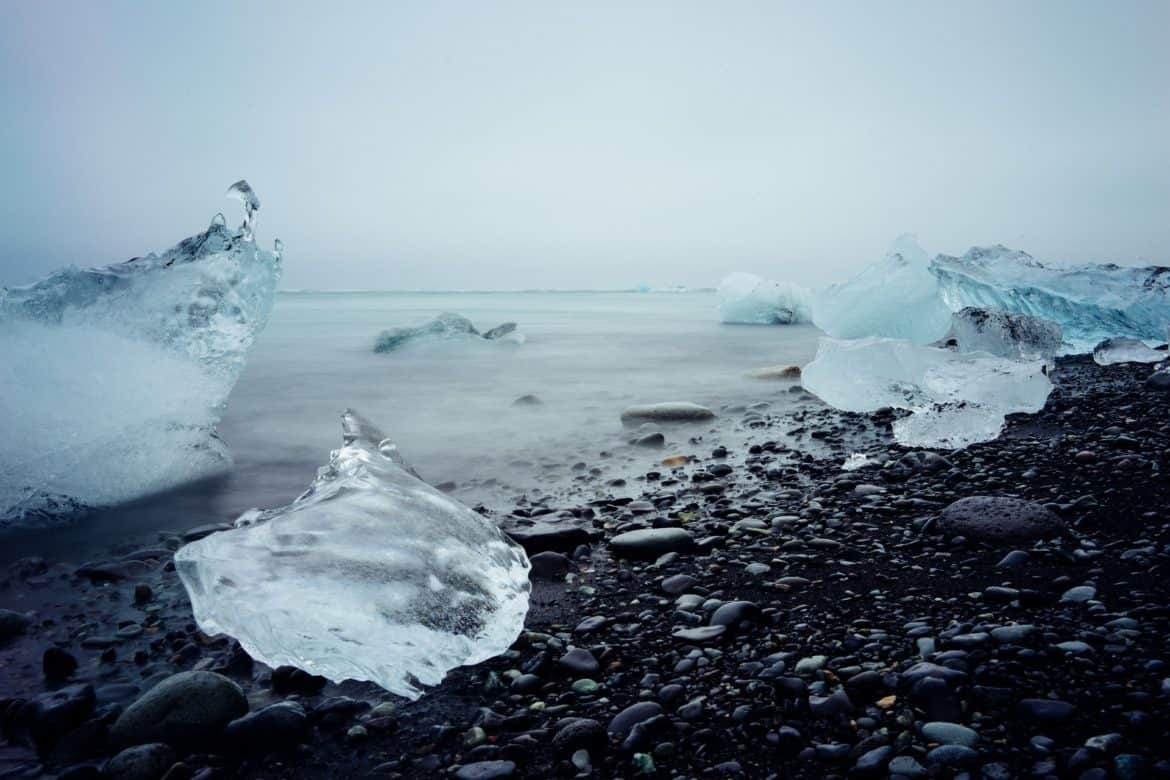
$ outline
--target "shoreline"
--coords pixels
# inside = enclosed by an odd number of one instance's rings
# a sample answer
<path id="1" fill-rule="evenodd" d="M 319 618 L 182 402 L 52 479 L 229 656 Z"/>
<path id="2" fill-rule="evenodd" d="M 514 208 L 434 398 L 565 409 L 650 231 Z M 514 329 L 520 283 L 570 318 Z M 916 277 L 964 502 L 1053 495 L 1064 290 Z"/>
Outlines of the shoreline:
<path id="1" fill-rule="evenodd" d="M 165 542 L 87 567 L 17 561 L 0 578 L 5 608 L 35 616 L 0 648 L 0 723 L 8 741 L 0 754 L 0 775 L 90 777 L 118 750 L 108 732 L 119 713 L 153 685 L 191 669 L 221 673 L 243 688 L 253 723 L 206 734 L 198 745 L 153 750 L 168 777 L 435 777 L 451 767 L 456 778 L 591 776 L 633 776 L 654 766 L 659 776 L 955 776 L 1074 776 L 1099 767 L 1106 777 L 1170 777 L 1162 746 L 1170 735 L 1170 672 L 1164 647 L 1170 636 L 1170 398 L 1142 385 L 1150 366 L 1101 366 L 1079 356 L 1059 359 L 1052 394 L 1041 413 L 1013 416 L 997 440 L 942 454 L 944 464 L 839 469 L 853 450 L 885 451 L 894 462 L 911 450 L 891 443 L 889 414 L 847 414 L 817 404 L 781 415 L 754 414 L 749 444 L 728 450 L 698 431 L 681 454 L 693 456 L 683 467 L 624 475 L 641 496 L 551 505 L 528 499 L 497 519 L 539 559 L 525 632 L 506 655 L 456 672 L 417 702 L 407 703 L 367 684 L 323 685 L 303 674 L 274 673 L 252 662 L 227 638 L 209 639 L 196 631 Z M 1067 527 L 1061 539 L 988 544 L 941 533 L 935 518 L 956 499 L 979 495 L 1012 496 L 1045 505 Z M 626 530 L 683 527 L 693 542 L 663 561 L 616 559 L 611 541 Z M 52 646 L 74 658 L 78 670 L 52 683 L 43 679 L 44 652 Z M 776 442 L 786 437 L 815 442 L 827 459 Z M 1012 551 L 1026 551 L 1023 565 L 1002 565 Z"/>

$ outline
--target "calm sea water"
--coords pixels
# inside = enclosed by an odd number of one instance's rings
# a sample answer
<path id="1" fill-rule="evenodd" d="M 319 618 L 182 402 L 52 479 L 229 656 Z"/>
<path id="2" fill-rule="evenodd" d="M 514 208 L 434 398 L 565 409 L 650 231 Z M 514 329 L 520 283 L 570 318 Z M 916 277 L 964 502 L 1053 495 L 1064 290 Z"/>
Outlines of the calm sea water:
<path id="1" fill-rule="evenodd" d="M 631 450 L 618 416 L 628 404 L 691 400 L 717 410 L 766 401 L 779 411 L 790 403 L 786 384 L 746 378 L 746 371 L 772 365 L 806 363 L 814 354 L 818 332 L 812 326 L 725 326 L 718 323 L 714 292 L 661 293 L 527 292 L 523 293 L 292 293 L 280 295 L 268 326 L 257 341 L 219 429 L 234 454 L 235 465 L 229 474 L 94 515 L 72 526 L 45 532 L 12 534 L 5 541 L 5 558 L 38 553 L 77 560 L 119 539 L 141 541 L 157 532 L 231 520 L 247 508 L 283 505 L 301 493 L 340 441 L 340 412 L 352 407 L 383 428 L 415 468 L 431 483 L 455 482 L 455 495 L 467 503 L 506 509 L 511 499 L 525 491 L 555 493 L 581 474 L 572 464 L 600 465 L 616 476 L 632 467 L 649 468 L 662 457 L 662 451 Z M 388 354 L 373 353 L 373 341 L 382 329 L 420 323 L 442 312 L 462 313 L 482 331 L 506 321 L 516 322 L 527 340 L 524 344 L 464 339 L 425 339 Z M 543 403 L 534 407 L 512 405 L 515 398 L 535 394 Z M 667 439 L 677 450 L 692 432 L 670 432 Z M 729 425 L 737 415 L 728 414 L 718 424 Z"/>

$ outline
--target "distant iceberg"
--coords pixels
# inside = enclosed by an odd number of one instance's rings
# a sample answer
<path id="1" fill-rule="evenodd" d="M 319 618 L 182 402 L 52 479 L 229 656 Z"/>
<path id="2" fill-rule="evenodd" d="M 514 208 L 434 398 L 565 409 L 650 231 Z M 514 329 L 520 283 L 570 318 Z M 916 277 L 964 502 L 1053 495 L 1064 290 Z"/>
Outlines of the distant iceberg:
<path id="1" fill-rule="evenodd" d="M 926 344 L 942 338 L 951 325 L 951 312 L 939 294 L 938 282 L 929 270 L 929 259 L 912 235 L 903 235 L 896 240 L 884 258 L 868 267 L 848 282 L 831 286 L 817 293 L 813 299 L 812 320 L 823 331 L 834 338 L 850 339 L 874 336 L 909 340 L 918 344 Z"/>
<path id="2" fill-rule="evenodd" d="M 1042 264 L 1029 254 L 998 246 L 973 248 L 961 257 L 939 255 L 930 263 L 930 272 L 938 280 L 941 297 L 951 309 L 975 306 L 1020 313 L 1052 321 L 1060 325 L 1069 348 L 1076 352 L 1088 352 L 1101 340 L 1113 337 L 1125 337 L 1148 340 L 1163 340 L 1170 317 L 1170 267 L 1126 267 L 1110 264 L 1064 268 Z"/>
<path id="3" fill-rule="evenodd" d="M 229 229 L 219 214 L 207 230 L 165 251 L 102 268 L 62 270 L 31 286 L 0 290 L 0 417 L 5 421 L 0 443 L 0 526 L 43 524 L 83 509 L 121 502 L 214 473 L 230 463 L 230 456 L 214 429 L 256 335 L 267 323 L 280 273 L 280 245 L 272 253 L 258 248 L 251 235 L 259 200 L 242 180 L 228 192 L 244 200 L 246 217 L 239 229 Z"/>
<path id="4" fill-rule="evenodd" d="M 959 448 L 998 437 L 1007 414 L 1040 411 L 1051 389 L 1043 360 L 1015 360 L 980 352 L 963 353 L 953 349 L 918 345 L 906 340 L 872 337 L 850 341 L 822 338 L 815 359 L 803 368 L 802 381 L 805 388 L 838 409 L 867 413 L 885 407 L 909 410 L 911 414 L 894 422 L 894 438 L 904 446 Z"/>
<path id="5" fill-rule="evenodd" d="M 265 511 L 252 510 L 240 517 L 234 530 L 217 533 L 179 549 L 175 565 L 192 601 L 196 621 L 204 632 L 234 636 L 250 655 L 270 666 L 290 665 L 335 681 L 348 679 L 373 681 L 390 692 L 414 699 L 456 667 L 480 662 L 506 651 L 521 632 L 528 607 L 530 567 L 524 551 L 484 517 L 418 479 L 389 438 L 356 413 L 343 414 L 343 443 L 304 494 L 287 506 Z"/>
<path id="6" fill-rule="evenodd" d="M 399 327 L 383 331 L 377 338 L 374 345 L 374 352 L 383 353 L 397 350 L 408 344 L 424 338 L 434 338 L 452 340 L 464 339 L 497 341 L 521 344 L 525 342 L 525 336 L 517 330 L 517 325 L 513 322 L 503 323 L 481 334 L 469 319 L 457 313 L 443 313 L 419 326 Z"/>
<path id="7" fill-rule="evenodd" d="M 752 274 L 737 272 L 724 277 L 716 290 L 721 322 L 728 324 L 780 325 L 809 322 L 811 318 L 811 294 L 807 289 L 791 284 L 767 280 Z"/>

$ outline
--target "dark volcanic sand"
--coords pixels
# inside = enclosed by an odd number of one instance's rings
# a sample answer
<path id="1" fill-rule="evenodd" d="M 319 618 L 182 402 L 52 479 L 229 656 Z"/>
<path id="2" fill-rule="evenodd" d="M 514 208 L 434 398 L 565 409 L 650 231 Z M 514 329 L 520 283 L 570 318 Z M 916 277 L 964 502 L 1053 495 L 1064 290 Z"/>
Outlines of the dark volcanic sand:
<path id="1" fill-rule="evenodd" d="M 0 717 L 8 742 L 0 748 L 0 777 L 95 777 L 116 748 L 107 730 L 124 708 L 160 680 L 189 669 L 218 671 L 242 686 L 253 714 L 274 702 L 300 702 L 225 733 L 214 722 L 190 745 L 136 749 L 105 768 L 109 777 L 458 777 L 638 776 L 866 777 L 1170 777 L 1170 582 L 1170 395 L 1142 386 L 1149 366 L 1098 367 L 1085 358 L 1061 360 L 1052 397 L 1042 413 L 1013 419 L 1001 439 L 918 464 L 839 470 L 851 450 L 900 459 L 907 451 L 889 440 L 890 415 L 844 415 L 810 402 L 794 416 L 744 415 L 755 441 L 746 451 L 721 452 L 716 441 L 698 439 L 662 452 L 695 456 L 683 468 L 625 477 L 645 487 L 643 497 L 581 504 L 520 501 L 504 527 L 521 528 L 534 518 L 587 529 L 593 543 L 571 550 L 568 580 L 535 582 L 527 630 L 507 656 L 457 672 L 418 702 L 369 709 L 392 698 L 370 685 L 325 685 L 254 665 L 230 641 L 200 635 L 169 560 L 175 537 L 96 568 L 27 559 L 10 567 L 0 588 L 3 606 L 32 618 L 2 615 L 0 630 L 15 635 L 0 644 Z M 1068 526 L 1061 539 L 987 543 L 941 535 L 936 517 L 953 500 L 976 495 L 1013 496 L 1044 504 Z M 613 559 L 608 540 L 629 529 L 680 525 L 698 545 L 658 562 Z M 79 668 L 64 680 L 47 682 L 41 656 L 55 646 L 75 658 Z M 818 440 L 818 459 L 772 443 L 792 437 Z M 565 562 L 546 554 L 538 562 L 554 571 Z M 676 636 L 715 622 L 725 627 Z"/>

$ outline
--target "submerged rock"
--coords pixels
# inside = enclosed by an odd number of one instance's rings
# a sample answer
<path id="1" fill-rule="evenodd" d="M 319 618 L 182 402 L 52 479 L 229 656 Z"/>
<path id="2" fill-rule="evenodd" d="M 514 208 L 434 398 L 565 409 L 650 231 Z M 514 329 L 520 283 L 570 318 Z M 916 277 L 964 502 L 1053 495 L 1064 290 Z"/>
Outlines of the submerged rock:
<path id="1" fill-rule="evenodd" d="M 507 539 L 492 522 L 418 479 L 388 437 L 352 411 L 343 414 L 343 443 L 306 492 L 285 508 L 244 513 L 233 530 L 215 534 L 181 548 L 175 556 L 177 570 L 190 596 L 196 620 L 207 634 L 229 633 L 253 657 L 271 666 L 289 665 L 332 680 L 368 680 L 412 700 L 422 694 L 421 686 L 438 684 L 452 667 L 481 662 L 506 650 L 520 633 L 528 606 L 529 563 L 522 549 Z"/>
<path id="2" fill-rule="evenodd" d="M 710 409 L 690 402 L 666 402 L 656 404 L 633 406 L 626 408 L 621 415 L 621 420 L 624 425 L 637 425 L 647 422 L 665 423 L 680 422 L 700 422 L 712 419 L 716 416 Z"/>

